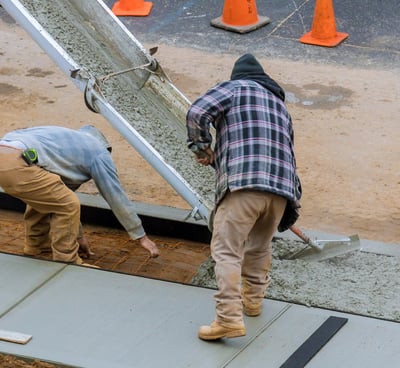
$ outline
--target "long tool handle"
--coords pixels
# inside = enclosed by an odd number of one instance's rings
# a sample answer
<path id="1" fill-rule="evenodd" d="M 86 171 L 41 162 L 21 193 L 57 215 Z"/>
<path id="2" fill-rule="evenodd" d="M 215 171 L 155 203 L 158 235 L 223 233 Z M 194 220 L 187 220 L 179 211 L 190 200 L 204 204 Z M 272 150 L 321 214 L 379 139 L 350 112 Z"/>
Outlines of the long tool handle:
<path id="1" fill-rule="evenodd" d="M 308 245 L 312 247 L 314 249 L 318 251 L 321 251 L 321 248 L 306 235 L 296 226 L 294 225 L 293 224 L 290 228 L 291 231 L 301 239 Z"/>

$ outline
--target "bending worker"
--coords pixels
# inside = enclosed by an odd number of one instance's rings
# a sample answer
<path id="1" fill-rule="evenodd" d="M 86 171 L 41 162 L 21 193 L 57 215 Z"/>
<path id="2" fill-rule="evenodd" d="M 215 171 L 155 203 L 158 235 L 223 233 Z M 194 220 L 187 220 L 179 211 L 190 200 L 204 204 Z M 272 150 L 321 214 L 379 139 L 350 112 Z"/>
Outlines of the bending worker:
<path id="1" fill-rule="evenodd" d="M 24 254 L 34 256 L 51 250 L 53 260 L 77 264 L 84 263 L 77 251 L 81 250 L 83 258 L 88 258 L 92 253 L 86 240 L 83 236 L 80 221 L 80 201 L 74 192 L 82 184 L 93 179 L 100 193 L 104 198 L 119 221 L 124 227 L 132 239 L 139 239 L 140 245 L 148 251 L 152 257 L 157 257 L 159 252 L 155 243 L 148 238 L 130 200 L 122 188 L 115 165 L 111 157 L 111 147 L 104 135 L 94 126 L 86 125 L 77 130 L 56 126 L 41 126 L 17 130 L 6 134 L 0 141 L 0 185 L 6 193 L 23 201 L 26 205 L 24 216 L 26 227 Z"/>
<path id="2" fill-rule="evenodd" d="M 279 226 L 282 231 L 292 225 L 297 218 L 298 201 L 301 195 L 300 181 L 297 176 L 294 152 L 292 122 L 284 103 L 285 94 L 282 88 L 268 76 L 253 55 L 245 54 L 235 62 L 230 80 L 222 82 L 210 89 L 192 104 L 187 114 L 188 145 L 196 155 L 197 161 L 203 165 L 214 165 L 216 173 L 216 210 L 212 224 L 211 254 L 215 262 L 215 272 L 218 289 L 214 296 L 216 303 L 216 319 L 209 325 L 201 326 L 198 333 L 200 338 L 206 340 L 246 335 L 243 313 L 254 318 L 262 312 L 262 302 L 270 280 L 269 272 L 272 258 L 272 238 Z M 211 125 L 216 129 L 216 142 L 213 150 L 210 130 Z"/>

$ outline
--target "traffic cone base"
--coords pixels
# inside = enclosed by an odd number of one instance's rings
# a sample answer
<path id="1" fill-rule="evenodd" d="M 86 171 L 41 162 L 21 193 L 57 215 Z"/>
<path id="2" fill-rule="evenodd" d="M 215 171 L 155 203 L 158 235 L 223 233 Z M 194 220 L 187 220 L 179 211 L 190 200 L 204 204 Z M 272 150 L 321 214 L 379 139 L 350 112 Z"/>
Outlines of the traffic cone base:
<path id="1" fill-rule="evenodd" d="M 234 32 L 239 33 L 247 33 L 262 27 L 265 25 L 270 23 L 270 19 L 268 17 L 262 16 L 258 16 L 257 18 L 259 19 L 255 23 L 247 25 L 239 26 L 241 25 L 234 25 L 223 22 L 223 18 L 222 16 L 211 20 L 211 22 L 210 22 L 212 26 Z"/>
<path id="2" fill-rule="evenodd" d="M 130 8 L 129 6 L 127 7 L 122 4 L 121 5 L 121 1 L 117 1 L 112 8 L 112 12 L 117 16 L 148 16 L 150 13 L 153 6 L 153 2 L 144 2 L 138 6 Z"/>
<path id="3" fill-rule="evenodd" d="M 215 19 L 211 20 L 211 25 L 223 29 L 239 33 L 246 33 L 259 28 L 269 23 L 270 19 L 267 17 L 258 17 L 257 11 L 256 0 L 225 0 L 223 9 L 222 16 Z"/>
<path id="4" fill-rule="evenodd" d="M 321 46 L 332 47 L 337 46 L 341 42 L 348 37 L 348 34 L 336 32 L 336 25 L 332 0 L 316 0 L 316 5 L 315 5 L 313 22 L 311 31 L 302 36 L 299 41 L 303 43 Z"/>
<path id="5" fill-rule="evenodd" d="M 314 37 L 312 30 L 304 35 L 300 38 L 300 42 L 307 44 L 322 46 L 329 47 L 334 47 L 341 43 L 344 40 L 349 36 L 347 33 L 344 33 L 336 32 L 335 36 L 330 38 L 324 39 Z"/>

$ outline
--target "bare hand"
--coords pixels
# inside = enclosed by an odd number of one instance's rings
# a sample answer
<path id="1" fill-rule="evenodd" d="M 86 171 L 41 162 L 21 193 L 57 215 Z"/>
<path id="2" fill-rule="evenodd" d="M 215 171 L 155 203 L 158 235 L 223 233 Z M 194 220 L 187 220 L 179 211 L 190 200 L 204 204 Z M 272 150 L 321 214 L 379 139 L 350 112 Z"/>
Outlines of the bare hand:
<path id="1" fill-rule="evenodd" d="M 159 256 L 159 251 L 155 243 L 151 240 L 145 235 L 145 236 L 139 239 L 140 245 L 150 253 L 150 257 L 155 258 Z"/>
<path id="2" fill-rule="evenodd" d="M 91 256 L 95 254 L 95 253 L 91 251 L 89 244 L 85 236 L 83 236 L 76 239 L 79 244 L 79 252 L 83 253 L 82 254 L 82 258 L 88 259 Z"/>
<path id="3" fill-rule="evenodd" d="M 202 150 L 200 154 L 196 154 L 196 161 L 204 166 L 213 165 L 214 161 L 214 156 L 215 156 L 213 151 L 211 148 L 207 148 L 207 149 L 203 151 Z"/>

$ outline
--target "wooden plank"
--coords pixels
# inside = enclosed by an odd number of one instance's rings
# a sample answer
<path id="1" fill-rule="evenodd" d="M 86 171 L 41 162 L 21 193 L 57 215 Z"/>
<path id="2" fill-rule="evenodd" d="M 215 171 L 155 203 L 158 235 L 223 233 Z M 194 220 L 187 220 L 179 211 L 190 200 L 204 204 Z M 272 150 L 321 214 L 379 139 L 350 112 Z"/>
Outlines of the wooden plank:
<path id="1" fill-rule="evenodd" d="M 12 331 L 0 330 L 0 340 L 21 344 L 25 344 L 31 340 L 32 336 L 27 334 Z"/>

